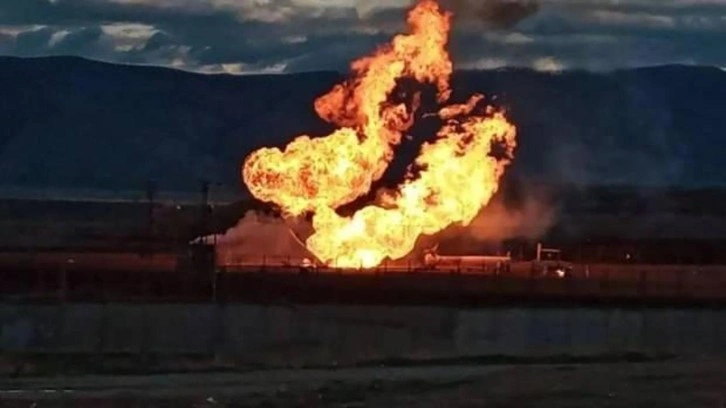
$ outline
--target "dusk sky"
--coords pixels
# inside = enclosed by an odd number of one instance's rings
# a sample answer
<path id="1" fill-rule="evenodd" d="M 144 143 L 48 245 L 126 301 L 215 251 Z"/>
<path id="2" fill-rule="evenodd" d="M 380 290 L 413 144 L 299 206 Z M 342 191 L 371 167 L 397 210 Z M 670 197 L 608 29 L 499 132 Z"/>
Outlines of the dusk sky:
<path id="1" fill-rule="evenodd" d="M 369 51 L 403 28 L 405 7 L 411 3 L 405 0 L 5 0 L 0 3 L 0 55 L 28 56 L 73 55 L 106 61 L 167 66 L 202 72 L 252 73 L 345 69 L 350 60 Z M 542 70 L 577 68 L 596 70 L 678 63 L 726 67 L 726 0 L 540 0 L 445 0 L 445 4 L 459 11 L 452 43 L 452 52 L 459 68 L 495 68 L 507 66 L 524 66 Z"/>

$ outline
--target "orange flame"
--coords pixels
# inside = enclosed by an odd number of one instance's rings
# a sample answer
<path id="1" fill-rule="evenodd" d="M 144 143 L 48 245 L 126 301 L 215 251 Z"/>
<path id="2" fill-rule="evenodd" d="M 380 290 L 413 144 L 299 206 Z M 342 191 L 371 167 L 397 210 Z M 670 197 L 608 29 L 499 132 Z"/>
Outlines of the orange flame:
<path id="1" fill-rule="evenodd" d="M 372 268 L 386 259 L 399 259 L 411 252 L 419 235 L 434 234 L 455 223 L 469 224 L 497 191 L 499 180 L 512 157 L 516 144 L 514 127 L 502 113 L 490 108 L 478 112 L 483 96 L 475 95 L 467 103 L 444 106 L 437 114 L 445 122 L 433 142 L 424 144 L 415 165 L 422 170 L 415 176 L 410 174 L 395 192 L 384 194 L 377 204 L 364 207 L 350 217 L 342 217 L 334 210 L 367 193 L 375 181 L 380 179 L 393 157 L 393 148 L 401 142 L 402 134 L 412 126 L 418 105 L 418 94 L 408 103 L 392 103 L 391 96 L 399 79 L 408 78 L 437 86 L 439 103 L 446 103 L 451 93 L 449 84 L 453 66 L 446 48 L 450 29 L 451 14 L 441 10 L 435 0 L 420 0 L 408 15 L 409 34 L 399 35 L 372 55 L 355 61 L 352 65 L 353 77 L 316 100 L 315 107 L 320 117 L 341 127 L 326 137 L 299 136 L 284 149 L 264 148 L 252 153 L 243 165 L 243 180 L 256 198 L 279 205 L 288 216 L 313 212 L 314 233 L 305 244 L 322 262 L 335 267 Z M 493 143 L 503 145 L 501 158 L 491 156 Z"/>

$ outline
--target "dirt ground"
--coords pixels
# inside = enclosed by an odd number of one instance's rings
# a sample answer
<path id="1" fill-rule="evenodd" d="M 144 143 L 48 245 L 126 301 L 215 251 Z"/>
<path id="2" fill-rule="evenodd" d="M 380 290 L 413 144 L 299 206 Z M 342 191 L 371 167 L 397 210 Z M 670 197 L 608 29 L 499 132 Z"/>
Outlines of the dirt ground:
<path id="1" fill-rule="evenodd" d="M 726 408 L 726 359 L 710 359 L 666 362 L 563 365 L 469 365 L 417 367 L 376 367 L 329 370 L 271 370 L 240 373 L 177 374 L 145 376 L 98 376 L 0 379 L 0 407 L 44 408 L 49 407 L 110 407 L 117 408 L 186 407 L 491 407 L 534 407 L 551 408 L 578 407 L 621 407 Z"/>

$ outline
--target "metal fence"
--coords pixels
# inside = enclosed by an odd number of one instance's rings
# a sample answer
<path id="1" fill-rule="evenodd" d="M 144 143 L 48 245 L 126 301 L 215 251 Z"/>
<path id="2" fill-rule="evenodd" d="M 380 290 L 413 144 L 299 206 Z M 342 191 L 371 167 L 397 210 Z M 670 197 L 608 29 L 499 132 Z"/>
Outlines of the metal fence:
<path id="1" fill-rule="evenodd" d="M 507 307 L 479 309 L 418 307 L 311 305 L 281 306 L 237 304 L 138 304 L 105 303 L 101 304 L 14 305 L 0 304 L 0 348 L 5 356 L 29 354 L 35 355 L 90 356 L 90 364 L 109 365 L 113 355 L 130 357 L 203 355 L 229 362 L 286 366 L 292 365 L 333 365 L 380 361 L 384 359 L 430 359 L 468 356 L 595 355 L 619 353 L 658 353 L 716 355 L 724 353 L 726 311 L 703 309 L 652 309 Z"/>
<path id="2" fill-rule="evenodd" d="M 101 302 L 124 301 L 192 301 L 196 302 L 301 300 L 310 301 L 358 302 L 365 301 L 391 303 L 408 297 L 415 298 L 417 303 L 427 303 L 427 295 L 434 304 L 443 297 L 449 300 L 506 296 L 515 300 L 542 297 L 607 299 L 624 298 L 648 301 L 653 300 L 726 301 L 726 266 L 574 264 L 566 275 L 546 274 L 533 262 L 525 262 L 476 266 L 451 265 L 444 268 L 431 268 L 413 263 L 385 263 L 374 269 L 341 269 L 314 267 L 305 264 L 302 258 L 264 258 L 260 262 L 246 261 L 242 263 L 225 265 L 209 270 L 157 270 L 142 268 L 136 270 L 86 269 L 67 264 L 30 270 L 0 270 L 0 294 L 5 301 L 84 301 Z"/>

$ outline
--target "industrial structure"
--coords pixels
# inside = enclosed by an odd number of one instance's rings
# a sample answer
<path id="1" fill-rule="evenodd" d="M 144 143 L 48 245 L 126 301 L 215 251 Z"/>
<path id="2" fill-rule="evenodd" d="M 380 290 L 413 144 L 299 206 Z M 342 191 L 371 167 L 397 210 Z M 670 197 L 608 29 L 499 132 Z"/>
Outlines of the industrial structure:
<path id="1" fill-rule="evenodd" d="M 323 266 L 305 249 L 301 236 L 284 228 L 282 235 L 299 250 L 283 255 L 256 249 L 239 256 L 220 256 L 219 236 L 253 207 L 249 204 L 213 208 L 209 203 L 209 183 L 201 183 L 201 200 L 192 204 L 165 204 L 159 200 L 153 182 L 147 185 L 145 201 L 137 204 L 72 203 L 87 216 L 102 217 L 109 207 L 133 221 L 121 220 L 134 235 L 121 237 L 116 223 L 108 224 L 110 232 L 120 236 L 111 240 L 100 230 L 80 241 L 69 241 L 62 246 L 5 246 L 0 253 L 0 296 L 11 301 L 60 299 L 101 301 L 111 299 L 131 301 L 149 300 L 160 301 L 177 299 L 247 301 L 306 301 L 356 303 L 365 302 L 382 303 L 411 302 L 421 304 L 493 301 L 497 299 L 517 302 L 535 299 L 613 302 L 617 301 L 722 303 L 726 297 L 726 244 L 721 239 L 620 239 L 592 236 L 563 238 L 556 226 L 541 246 L 526 240 L 510 240 L 499 243 L 490 251 L 456 253 L 427 241 L 409 257 L 395 261 L 385 261 L 375 268 L 342 270 Z M 69 212 L 65 205 L 51 203 L 37 208 L 45 213 L 48 209 Z M 42 203 L 12 207 L 13 214 L 33 209 Z M 251 240 L 255 241 L 255 231 L 250 231 Z"/>

